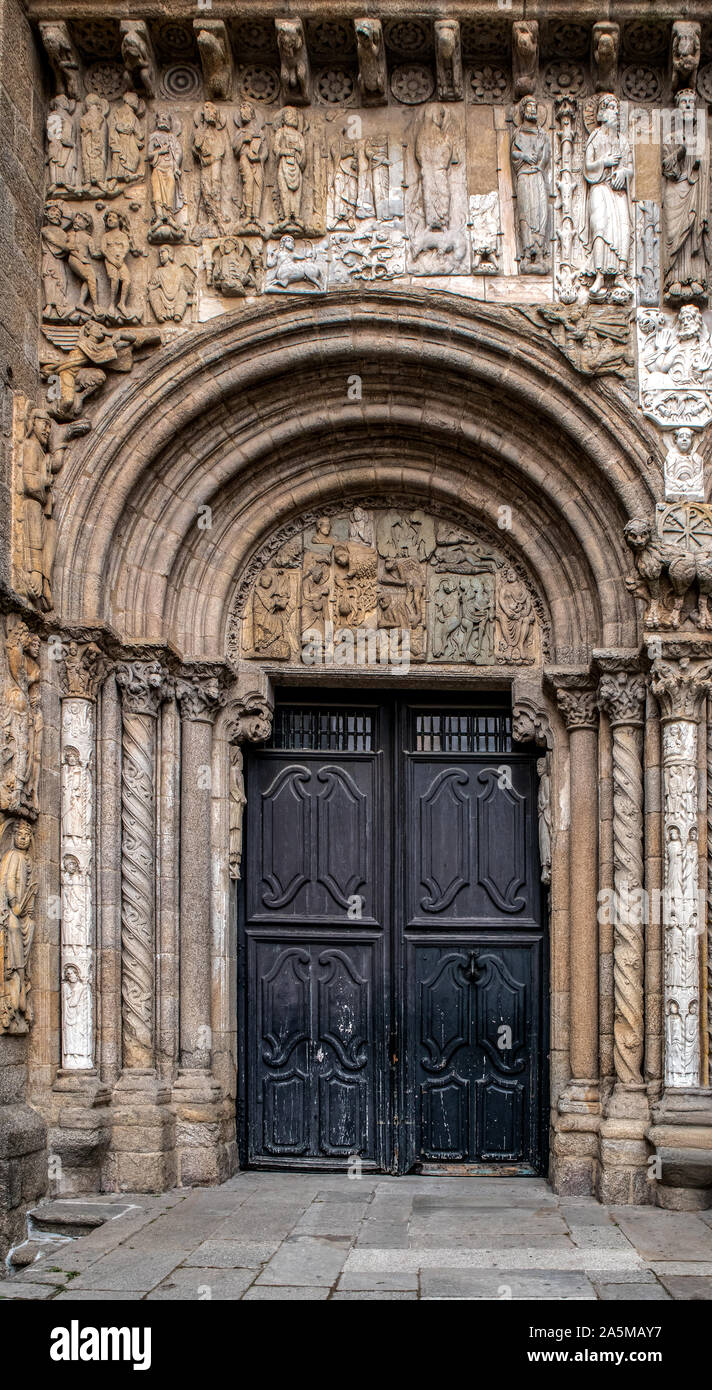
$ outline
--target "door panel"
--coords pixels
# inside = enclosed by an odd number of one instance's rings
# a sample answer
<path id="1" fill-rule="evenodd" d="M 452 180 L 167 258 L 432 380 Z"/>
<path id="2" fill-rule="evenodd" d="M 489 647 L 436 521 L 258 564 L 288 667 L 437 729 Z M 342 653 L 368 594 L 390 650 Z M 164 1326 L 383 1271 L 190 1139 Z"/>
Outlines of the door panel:
<path id="1" fill-rule="evenodd" d="M 244 1160 L 256 1166 L 344 1167 L 357 1153 L 366 1166 L 406 1172 L 419 1163 L 521 1163 L 541 1166 L 545 942 L 541 926 L 534 755 L 512 750 L 508 715 L 502 710 L 444 709 L 395 698 L 356 710 L 336 702 L 278 708 L 273 748 L 251 751 L 246 761 L 247 789 L 245 868 L 240 917 L 241 1081 L 245 1109 Z"/>

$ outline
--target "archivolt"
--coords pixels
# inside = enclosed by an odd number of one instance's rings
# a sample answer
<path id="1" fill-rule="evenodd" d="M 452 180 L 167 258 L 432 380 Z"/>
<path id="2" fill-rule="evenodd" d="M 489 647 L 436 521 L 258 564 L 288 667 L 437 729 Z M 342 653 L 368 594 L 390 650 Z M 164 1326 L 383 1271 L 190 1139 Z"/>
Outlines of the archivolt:
<path id="1" fill-rule="evenodd" d="M 620 385 L 580 378 L 523 316 L 443 294 L 390 294 L 302 298 L 241 308 L 160 349 L 107 403 L 62 475 L 55 591 L 58 612 L 65 623 L 108 623 L 124 638 L 173 642 L 188 657 L 220 658 L 224 653 L 229 611 L 242 570 L 272 530 L 321 503 L 382 492 L 438 502 L 497 530 L 511 523 L 507 540 L 520 552 L 549 609 L 556 659 L 582 660 L 592 645 L 634 645 L 637 635 L 635 606 L 622 581 L 630 566 L 621 534 L 627 518 L 653 512 L 660 470 L 648 466 L 655 439 Z"/>

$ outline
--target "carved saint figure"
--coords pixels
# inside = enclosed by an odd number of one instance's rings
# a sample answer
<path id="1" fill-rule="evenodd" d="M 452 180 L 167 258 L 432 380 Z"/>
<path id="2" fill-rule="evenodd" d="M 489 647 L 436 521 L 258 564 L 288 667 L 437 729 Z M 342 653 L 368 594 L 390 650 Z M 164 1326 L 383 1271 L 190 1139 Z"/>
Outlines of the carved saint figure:
<path id="1" fill-rule="evenodd" d="M 151 171 L 150 178 L 152 209 L 152 219 L 148 239 L 153 242 L 177 242 L 183 238 L 183 230 L 176 219 L 185 204 L 182 187 L 182 174 L 183 152 L 180 140 L 180 122 L 165 111 L 157 111 L 155 119 L 155 128 L 149 138 L 147 149 L 147 159 Z"/>
<path id="2" fill-rule="evenodd" d="M 274 137 L 274 152 L 277 163 L 277 188 L 279 208 L 279 227 L 301 228 L 303 224 L 301 215 L 304 174 L 306 163 L 306 143 L 301 128 L 299 112 L 293 107 L 285 107 L 276 125 Z"/>
<path id="3" fill-rule="evenodd" d="M 215 236 L 223 233 L 224 223 L 222 202 L 223 188 L 223 165 L 228 149 L 225 115 L 217 109 L 212 102 L 207 102 L 194 118 L 193 154 L 200 167 L 198 210 L 198 222 L 202 213 L 208 221 L 206 226 L 196 226 L 191 238 L 199 242 L 204 236 Z"/>
<path id="4" fill-rule="evenodd" d="M 262 208 L 264 189 L 264 168 L 267 155 L 267 139 L 257 126 L 254 107 L 248 102 L 242 102 L 240 108 L 239 117 L 235 117 L 236 131 L 233 141 L 233 151 L 237 160 L 239 175 L 239 216 L 243 231 L 248 227 L 262 230 Z"/>
<path id="5" fill-rule="evenodd" d="M 89 299 L 93 312 L 98 310 L 98 294 L 96 273 L 91 261 L 101 259 L 101 251 L 96 248 L 93 238 L 94 228 L 93 218 L 88 214 L 80 211 L 74 215 L 67 237 L 69 251 L 68 256 L 68 265 L 81 284 L 78 303 L 80 310 Z"/>
<path id="6" fill-rule="evenodd" d="M 67 318 L 71 312 L 68 296 L 67 260 L 69 255 L 68 223 L 59 204 L 50 202 L 45 208 L 41 237 L 42 249 L 41 269 L 43 292 L 43 319 Z"/>
<path id="7" fill-rule="evenodd" d="M 549 756 L 537 759 L 537 772 L 539 776 L 539 782 L 537 798 L 540 869 L 541 882 L 548 885 L 551 881 L 552 846 L 551 841 L 551 781 L 549 763 Z"/>
<path id="8" fill-rule="evenodd" d="M 257 274 L 259 267 L 259 259 L 242 238 L 228 236 L 221 240 L 213 249 L 211 266 L 208 277 L 209 282 L 222 294 L 231 297 L 244 297 L 248 290 L 256 291 L 258 287 Z"/>
<path id="9" fill-rule="evenodd" d="M 694 385 L 704 387 L 712 386 L 712 336 L 706 326 L 699 308 L 693 304 L 686 304 L 680 308 L 673 332 L 664 327 L 656 332 L 654 316 L 644 318 L 642 326 L 644 331 L 651 324 L 643 354 L 644 365 L 647 373 L 644 384 L 647 390 L 682 385 Z"/>
<path id="10" fill-rule="evenodd" d="M 52 608 L 52 599 L 50 581 L 56 543 L 55 526 L 53 515 L 53 481 L 64 463 L 65 447 L 55 451 L 50 451 L 51 421 L 49 415 L 41 411 L 31 411 L 26 437 L 21 447 L 20 504 L 22 547 L 21 561 L 27 595 L 43 612 Z"/>
<path id="11" fill-rule="evenodd" d="M 612 303 L 623 304 L 628 302 L 632 293 L 625 280 L 630 250 L 631 230 L 629 182 L 633 172 L 632 155 L 629 142 L 619 132 L 619 105 L 615 95 L 605 94 L 599 98 L 597 109 L 597 126 L 587 138 L 584 156 L 584 176 L 588 186 L 587 202 L 589 270 L 593 275 L 588 298 L 593 302 L 602 302 L 609 298 Z"/>
<path id="12" fill-rule="evenodd" d="M 450 168 L 460 162 L 446 109 L 443 105 L 436 105 L 426 110 L 421 120 L 415 143 L 415 152 L 420 171 L 420 180 L 423 210 L 426 227 L 430 230 L 449 229 L 451 201 Z"/>
<path id="13" fill-rule="evenodd" d="M 148 296 L 151 307 L 158 322 L 174 321 L 181 322 L 188 306 L 194 302 L 196 273 L 186 263 L 176 264 L 174 249 L 168 245 L 162 245 L 159 252 L 159 265 L 148 283 Z"/>
<path id="14" fill-rule="evenodd" d="M 275 658 L 288 658 L 291 650 L 287 629 L 287 612 L 289 604 L 289 587 L 287 577 L 280 571 L 264 570 L 259 576 L 253 592 L 252 618 L 253 622 L 253 645 L 256 653 L 269 655 Z"/>
<path id="15" fill-rule="evenodd" d="M 91 93 L 86 96 L 84 112 L 80 118 L 80 141 L 84 184 L 99 188 L 106 182 L 106 141 L 107 137 L 106 120 L 109 110 L 109 103 L 97 94 Z"/>
<path id="16" fill-rule="evenodd" d="M 707 292 L 707 277 L 710 254 L 709 215 L 709 180 L 708 153 L 704 137 L 700 138 L 699 120 L 704 120 L 704 112 L 697 114 L 695 92 L 683 90 L 676 93 L 677 123 L 673 122 L 673 138 L 663 144 L 662 168 L 664 177 L 663 192 L 665 264 L 665 299 L 672 303 L 703 298 Z"/>
<path id="17" fill-rule="evenodd" d="M 302 582 L 301 599 L 302 597 L 301 620 L 302 632 L 318 630 L 323 639 L 325 633 L 325 624 L 329 620 L 331 588 L 329 569 L 320 558 L 312 554 L 306 562 Z"/>
<path id="18" fill-rule="evenodd" d="M 68 189 L 74 189 L 77 183 L 78 173 L 76 143 L 74 127 L 74 114 L 77 102 L 64 95 L 60 95 L 51 100 L 47 123 L 47 157 L 50 185 L 56 185 Z"/>
<path id="19" fill-rule="evenodd" d="M 74 962 L 67 962 L 62 971 L 62 1061 L 65 1068 L 83 1069 L 92 1065 L 93 1042 L 92 1029 L 91 989 L 88 981 L 83 978 L 79 965 Z M 68 887 L 66 880 L 81 872 L 78 862 L 71 856 L 64 856 L 64 887 Z"/>
<path id="20" fill-rule="evenodd" d="M 519 578 L 513 568 L 507 567 L 503 581 L 499 584 L 497 600 L 497 619 L 499 631 L 498 651 L 514 663 L 527 660 L 527 647 L 534 622 L 534 611 L 531 597 L 524 582 Z"/>
<path id="21" fill-rule="evenodd" d="M 38 661 L 40 641 L 37 635 L 30 632 L 25 623 L 20 621 L 8 626 L 6 642 L 7 677 L 0 710 L 1 749 L 0 754 L 0 809 L 22 814 L 32 814 L 38 811 L 38 786 L 43 724 L 39 695 L 40 670 Z"/>
<path id="22" fill-rule="evenodd" d="M 454 639 L 460 625 L 460 596 L 458 581 L 451 577 L 441 580 L 435 595 L 432 649 L 434 658 L 454 658 L 457 654 L 457 645 Z"/>
<path id="23" fill-rule="evenodd" d="M 355 229 L 358 194 L 359 166 L 356 142 L 351 141 L 341 141 L 331 147 L 333 208 L 331 225 L 336 228 L 345 226 L 351 230 Z"/>
<path id="24" fill-rule="evenodd" d="M 242 853 L 242 833 L 244 810 L 247 800 L 244 790 L 243 763 L 243 754 L 239 745 L 231 745 L 230 752 L 229 792 L 229 871 L 231 879 L 238 880 L 240 876 Z"/>
<path id="25" fill-rule="evenodd" d="M 35 926 L 34 911 L 38 887 L 31 856 L 33 834 L 31 824 L 25 820 L 18 820 L 13 829 L 13 843 L 0 862 L 0 963 L 2 970 L 0 981 L 0 1031 L 15 1033 L 26 1033 L 33 1016 L 30 998 L 30 984 L 28 966 Z"/>
<path id="26" fill-rule="evenodd" d="M 112 109 L 108 123 L 108 145 L 110 157 L 109 173 L 110 179 L 119 182 L 129 182 L 139 177 L 141 154 L 145 140 L 142 124 L 140 117 L 144 110 L 143 105 L 136 93 L 130 91 L 125 93 L 120 103 Z"/>
<path id="27" fill-rule="evenodd" d="M 128 220 L 123 213 L 110 209 L 104 215 L 104 232 L 101 239 L 101 252 L 109 282 L 110 292 L 109 312 L 125 319 L 138 317 L 129 305 L 132 282 L 131 273 L 126 263 L 129 253 L 135 256 L 140 254 L 134 245 L 130 234 Z"/>
<path id="28" fill-rule="evenodd" d="M 551 236 L 551 215 L 549 199 L 550 184 L 551 142 L 547 133 L 539 124 L 537 102 L 532 96 L 525 96 L 519 106 L 520 123 L 513 133 L 510 149 L 511 164 L 515 181 L 516 207 L 521 255 L 520 260 L 520 273 L 546 273 L 549 263 Z"/>

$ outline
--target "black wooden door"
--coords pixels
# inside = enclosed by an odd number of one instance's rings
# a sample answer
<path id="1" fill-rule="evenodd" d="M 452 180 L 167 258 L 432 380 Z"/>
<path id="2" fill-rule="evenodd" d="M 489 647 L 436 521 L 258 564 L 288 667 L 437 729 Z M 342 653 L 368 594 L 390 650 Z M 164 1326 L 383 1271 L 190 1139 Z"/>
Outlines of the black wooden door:
<path id="1" fill-rule="evenodd" d="M 247 762 L 246 848 L 240 917 L 242 1161 L 259 1166 L 344 1166 L 357 1155 L 364 1166 L 400 1172 L 430 1163 L 541 1164 L 545 960 L 537 857 L 535 758 L 512 750 L 509 714 L 504 707 L 469 709 L 394 699 L 375 703 L 283 704 L 276 711 L 272 746 L 251 753 Z"/>

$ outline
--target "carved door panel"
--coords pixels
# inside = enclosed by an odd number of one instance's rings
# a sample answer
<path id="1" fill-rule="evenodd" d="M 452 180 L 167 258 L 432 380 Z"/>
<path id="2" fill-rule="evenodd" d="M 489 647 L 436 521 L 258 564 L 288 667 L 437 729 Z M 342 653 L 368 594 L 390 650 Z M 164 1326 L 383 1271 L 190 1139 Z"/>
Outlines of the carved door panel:
<path id="1" fill-rule="evenodd" d="M 402 1023 L 405 1061 L 403 1163 L 493 1163 L 540 1164 L 542 939 L 533 758 L 513 751 L 504 726 L 488 738 L 471 717 L 443 716 L 414 707 L 403 718 L 405 822 L 411 829 L 404 847 L 403 927 L 405 984 Z"/>
<path id="2" fill-rule="evenodd" d="M 243 980 L 248 1160 L 252 1164 L 327 1166 L 344 1164 L 355 1154 L 369 1166 L 386 1166 L 385 1125 L 377 1126 L 384 1104 L 385 1044 L 388 1028 L 387 956 L 384 949 L 386 832 L 382 751 L 377 746 L 379 719 L 376 709 L 356 711 L 318 711 L 311 727 L 306 710 L 282 727 L 281 748 L 262 750 L 248 762 L 244 913 L 240 967 Z"/>
<path id="3" fill-rule="evenodd" d="M 357 709 L 338 703 L 277 707 L 273 745 L 248 755 L 246 830 L 240 925 L 242 1160 L 257 1166 L 345 1167 L 356 1154 L 366 1166 L 404 1172 L 421 1163 L 541 1164 L 543 986 L 545 974 L 537 845 L 534 757 L 512 750 L 507 712 L 446 714 L 395 699 Z"/>

